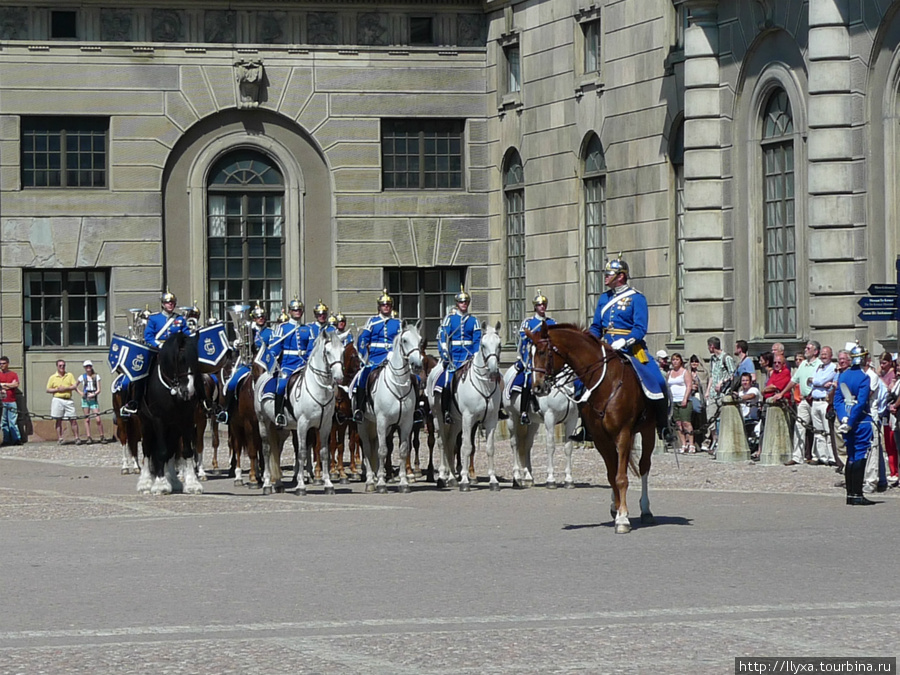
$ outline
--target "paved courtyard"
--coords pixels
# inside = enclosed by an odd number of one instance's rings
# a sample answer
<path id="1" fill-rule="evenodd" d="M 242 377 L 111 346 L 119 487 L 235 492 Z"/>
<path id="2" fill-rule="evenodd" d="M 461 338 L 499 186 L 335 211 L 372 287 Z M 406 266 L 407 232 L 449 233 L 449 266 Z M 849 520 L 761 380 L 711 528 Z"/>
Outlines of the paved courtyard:
<path id="1" fill-rule="evenodd" d="M 535 458 L 536 488 L 510 490 L 511 456 L 507 441 L 498 446 L 498 471 L 506 481 L 500 494 L 485 489 L 483 456 L 477 461 L 482 488 L 466 494 L 417 481 L 411 494 L 364 495 L 360 484 L 340 485 L 334 497 L 312 488 L 307 496 L 261 494 L 233 484 L 222 472 L 212 472 L 202 496 L 147 497 L 135 493 L 136 476 L 121 476 L 119 445 L 61 446 L 40 443 L 0 450 L 0 599 L 0 674 L 22 673 L 731 673 L 735 656 L 895 656 L 900 610 L 897 590 L 900 490 L 877 495 L 877 507 L 845 507 L 840 479 L 828 466 L 764 467 L 748 464 L 722 465 L 705 456 L 656 455 L 650 492 L 656 525 L 642 527 L 636 517 L 640 481 L 630 493 L 635 530 L 629 535 L 613 535 L 608 509 L 610 492 L 600 458 L 593 449 L 574 451 L 576 490 L 546 490 L 543 445 L 539 440 Z M 561 481 L 561 447 L 556 472 Z"/>

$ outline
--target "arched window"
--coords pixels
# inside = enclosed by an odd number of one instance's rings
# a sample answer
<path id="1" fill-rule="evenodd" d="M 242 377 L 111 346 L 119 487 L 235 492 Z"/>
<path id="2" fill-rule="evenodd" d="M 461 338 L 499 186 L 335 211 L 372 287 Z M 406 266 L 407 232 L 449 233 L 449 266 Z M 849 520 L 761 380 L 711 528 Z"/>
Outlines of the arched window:
<path id="1" fill-rule="evenodd" d="M 268 157 L 253 150 L 237 150 L 221 158 L 210 171 L 208 183 L 208 218 L 207 251 L 209 305 L 212 315 L 227 320 L 226 309 L 229 305 L 261 302 L 273 319 L 282 310 L 284 229 L 283 225 L 284 181 L 281 173 Z"/>
<path id="2" fill-rule="evenodd" d="M 605 192 L 606 167 L 604 154 L 599 138 L 593 134 L 585 149 L 583 178 L 585 242 L 585 271 L 586 297 L 589 316 L 592 316 L 600 295 L 604 292 L 603 278 L 606 250 L 606 225 Z"/>
<path id="3" fill-rule="evenodd" d="M 526 283 L 525 262 L 525 217 L 524 200 L 525 188 L 524 173 L 521 159 L 517 151 L 512 151 L 507 159 L 503 175 L 503 183 L 507 247 L 507 333 L 509 342 L 513 343 L 517 340 L 519 326 L 524 318 L 525 310 L 525 287 Z"/>
<path id="4" fill-rule="evenodd" d="M 684 127 L 683 120 L 678 123 L 670 142 L 670 161 L 672 166 L 674 182 L 674 209 L 675 219 L 674 244 L 675 266 L 675 312 L 676 338 L 683 338 L 684 334 L 685 301 L 684 296 L 685 281 L 684 266 L 684 242 L 685 238 L 684 227 L 685 212 L 684 201 Z"/>
<path id="5" fill-rule="evenodd" d="M 766 336 L 792 336 L 796 334 L 797 319 L 794 160 L 793 122 L 790 103 L 786 92 L 780 88 L 773 91 L 766 104 L 763 119 L 762 147 L 764 190 L 764 233 L 766 328 Z"/>

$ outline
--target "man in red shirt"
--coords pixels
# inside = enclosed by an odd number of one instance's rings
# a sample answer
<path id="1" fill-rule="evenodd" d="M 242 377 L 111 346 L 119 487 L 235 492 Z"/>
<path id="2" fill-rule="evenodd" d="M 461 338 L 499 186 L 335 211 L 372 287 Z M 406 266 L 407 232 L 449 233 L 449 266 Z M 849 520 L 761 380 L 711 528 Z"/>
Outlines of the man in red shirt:
<path id="1" fill-rule="evenodd" d="M 16 374 L 9 370 L 9 360 L 7 356 L 0 356 L 0 401 L 2 401 L 2 418 L 0 418 L 0 429 L 2 429 L 2 440 L 4 445 L 20 445 L 22 441 L 17 424 L 16 390 L 19 386 L 19 380 Z"/>
<path id="2" fill-rule="evenodd" d="M 773 368 L 773 372 L 767 380 L 763 392 L 763 398 L 765 402 L 774 397 L 774 402 L 782 398 L 780 394 L 791 381 L 791 372 L 786 366 L 785 358 L 783 353 L 774 353 Z M 792 399 L 788 398 L 786 400 L 790 401 Z"/>

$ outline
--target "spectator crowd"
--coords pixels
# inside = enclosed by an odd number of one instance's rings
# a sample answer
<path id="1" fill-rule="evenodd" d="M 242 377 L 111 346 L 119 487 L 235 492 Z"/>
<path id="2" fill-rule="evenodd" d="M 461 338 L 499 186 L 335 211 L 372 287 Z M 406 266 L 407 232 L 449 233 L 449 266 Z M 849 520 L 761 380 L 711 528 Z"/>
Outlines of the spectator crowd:
<path id="1" fill-rule="evenodd" d="M 685 363 L 684 355 L 660 350 L 656 355 L 657 362 L 667 378 L 672 406 L 671 422 L 678 435 L 677 452 L 691 454 L 700 451 L 715 455 L 718 441 L 719 416 L 722 406 L 732 404 L 739 407 L 752 460 L 759 460 L 767 409 L 776 405 L 787 411 L 792 429 L 792 455 L 785 465 L 794 466 L 803 463 L 836 467 L 840 473 L 843 467 L 845 420 L 835 419 L 834 400 L 839 375 L 855 361 L 870 379 L 868 408 L 876 429 L 866 461 L 864 492 L 880 491 L 899 484 L 897 436 L 900 423 L 900 358 L 887 351 L 874 360 L 856 343 L 848 343 L 834 355 L 833 349 L 814 340 L 807 341 L 803 350 L 788 358 L 782 343 L 773 343 L 770 350 L 758 355 L 758 366 L 749 354 L 749 344 L 743 340 L 736 340 L 732 353 L 725 353 L 718 337 L 711 337 L 706 341 L 709 354 L 708 367 L 695 354 Z"/>

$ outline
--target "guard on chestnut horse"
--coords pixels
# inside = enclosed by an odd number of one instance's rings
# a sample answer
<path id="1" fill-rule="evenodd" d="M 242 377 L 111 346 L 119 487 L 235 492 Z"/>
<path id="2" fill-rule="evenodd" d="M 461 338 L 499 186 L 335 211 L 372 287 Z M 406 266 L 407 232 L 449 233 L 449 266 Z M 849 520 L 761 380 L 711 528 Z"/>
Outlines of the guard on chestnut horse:
<path id="1" fill-rule="evenodd" d="M 568 365 L 585 385 L 585 392 L 577 401 L 583 421 L 606 465 L 613 496 L 612 514 L 617 533 L 627 533 L 631 529 L 626 501 L 629 465 L 634 466 L 632 451 L 636 434 L 641 434 L 642 446 L 638 472 L 642 478 L 641 523 L 652 523 L 647 486 L 652 454 L 656 439 L 656 420 L 652 406 L 643 395 L 641 384 L 627 357 L 594 336 L 571 324 L 542 325 L 540 330 L 527 336 L 533 341 L 534 392 L 539 395 L 548 394 L 553 378 Z"/>

